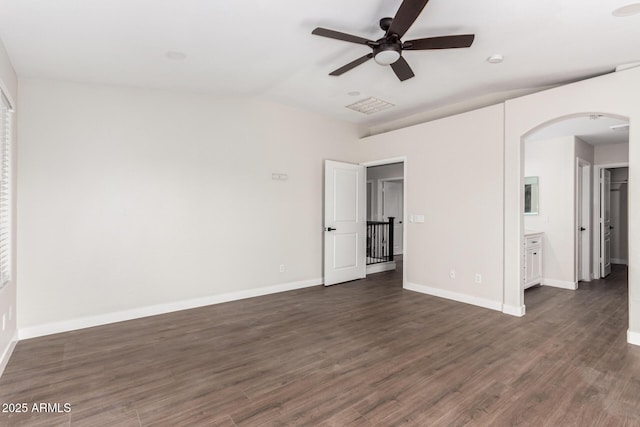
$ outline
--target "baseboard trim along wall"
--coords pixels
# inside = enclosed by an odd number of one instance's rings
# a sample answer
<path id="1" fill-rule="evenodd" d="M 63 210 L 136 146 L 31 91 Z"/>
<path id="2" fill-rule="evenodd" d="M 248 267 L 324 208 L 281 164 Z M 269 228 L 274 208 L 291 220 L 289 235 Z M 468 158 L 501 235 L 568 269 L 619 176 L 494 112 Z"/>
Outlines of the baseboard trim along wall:
<path id="1" fill-rule="evenodd" d="M 514 306 L 503 304 L 502 307 L 502 312 L 506 314 L 518 317 L 522 317 L 526 314 L 526 309 L 525 305 L 519 306 Z"/>
<path id="2" fill-rule="evenodd" d="M 19 329 L 18 336 L 19 340 L 32 338 L 97 326 L 178 311 L 250 298 L 272 294 L 309 287 L 316 286 L 323 284 L 323 278 L 312 279 L 244 290 L 240 291 L 156 305 L 143 307 L 134 309 L 68 320 L 23 328 Z"/>
<path id="3" fill-rule="evenodd" d="M 499 311 L 502 311 L 502 303 L 500 302 L 468 295 L 422 285 L 409 282 L 405 282 L 404 289 L 405 289 L 429 295 L 464 303 Z"/>
<path id="4" fill-rule="evenodd" d="M 633 332 L 629 330 L 627 332 L 627 341 L 628 343 L 633 345 L 640 346 L 640 333 L 638 332 Z"/>
<path id="5" fill-rule="evenodd" d="M 628 265 L 628 261 L 627 259 L 623 259 L 611 258 L 610 260 L 612 264 L 619 264 Z"/>
<path id="6" fill-rule="evenodd" d="M 368 265 L 366 267 L 366 274 L 372 274 L 380 272 L 390 271 L 396 269 L 396 264 L 395 260 L 390 262 L 386 262 Z"/>
<path id="7" fill-rule="evenodd" d="M 578 288 L 578 284 L 577 282 L 557 280 L 553 279 L 544 278 L 542 281 L 542 285 L 564 289 L 573 290 L 577 290 Z"/>
<path id="8" fill-rule="evenodd" d="M 17 343 L 18 339 L 18 335 L 17 330 L 16 332 L 2 355 L 0 359 L 0 377 L 1 377 L 7 365 L 15 347 Z"/>

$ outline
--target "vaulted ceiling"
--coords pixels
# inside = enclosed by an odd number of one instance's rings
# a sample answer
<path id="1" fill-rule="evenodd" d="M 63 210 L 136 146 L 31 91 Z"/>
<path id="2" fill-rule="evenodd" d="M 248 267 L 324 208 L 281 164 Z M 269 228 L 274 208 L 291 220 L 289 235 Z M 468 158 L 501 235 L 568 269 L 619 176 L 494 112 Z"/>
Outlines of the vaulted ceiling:
<path id="1" fill-rule="evenodd" d="M 19 76 L 145 87 L 178 89 L 223 95 L 253 97 L 289 104 L 344 120 L 370 126 L 473 99 L 500 99 L 518 93 L 613 71 L 616 66 L 639 61 L 640 15 L 617 17 L 611 13 L 630 0 L 561 0 L 507 1 L 431 0 L 403 40 L 443 35 L 475 33 L 475 42 L 470 48 L 428 51 L 406 51 L 402 53 L 417 76 L 401 83 L 389 68 L 370 61 L 336 78 L 328 75 L 333 70 L 371 51 L 369 47 L 311 35 L 313 28 L 320 26 L 376 40 L 384 34 L 377 24 L 380 18 L 394 16 L 402 0 L 264 0 L 242 1 L 189 0 L 0 0 L 0 35 Z M 395 105 L 390 109 L 371 115 L 351 111 L 344 106 L 371 96 Z M 505 57 L 501 64 L 490 64 L 486 58 L 497 53 Z"/>

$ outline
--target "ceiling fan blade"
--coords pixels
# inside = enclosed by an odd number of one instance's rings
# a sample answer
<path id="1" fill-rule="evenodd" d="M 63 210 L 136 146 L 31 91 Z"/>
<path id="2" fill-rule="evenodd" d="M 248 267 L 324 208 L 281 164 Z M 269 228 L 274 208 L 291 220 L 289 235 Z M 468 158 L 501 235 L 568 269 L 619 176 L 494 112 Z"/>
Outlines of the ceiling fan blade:
<path id="1" fill-rule="evenodd" d="M 404 0 L 392 21 L 391 25 L 387 31 L 386 36 L 394 34 L 401 38 L 407 31 L 415 21 L 429 0 Z"/>
<path id="2" fill-rule="evenodd" d="M 353 61 L 328 74 L 334 76 L 338 76 L 373 58 L 373 53 L 370 53 Z"/>
<path id="3" fill-rule="evenodd" d="M 403 50 L 426 50 L 439 49 L 462 48 L 466 48 L 471 46 L 474 40 L 475 36 L 474 34 L 467 34 L 465 35 L 459 35 L 435 37 L 425 38 L 407 41 L 403 45 Z"/>
<path id="4" fill-rule="evenodd" d="M 415 76 L 412 70 L 406 60 L 401 56 L 396 62 L 391 64 L 392 69 L 400 80 L 403 81 L 411 78 Z"/>
<path id="5" fill-rule="evenodd" d="M 371 43 L 374 41 L 360 37 L 336 31 L 318 27 L 312 31 L 312 34 L 330 38 L 350 42 L 360 44 L 366 44 Z"/>

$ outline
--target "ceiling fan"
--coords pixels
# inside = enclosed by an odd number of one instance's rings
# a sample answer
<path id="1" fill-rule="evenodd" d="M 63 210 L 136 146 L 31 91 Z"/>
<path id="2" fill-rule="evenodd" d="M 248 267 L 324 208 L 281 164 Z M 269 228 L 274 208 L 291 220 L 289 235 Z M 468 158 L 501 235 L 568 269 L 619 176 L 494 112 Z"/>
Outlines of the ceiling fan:
<path id="1" fill-rule="evenodd" d="M 457 35 L 423 38 L 402 42 L 401 39 L 417 18 L 429 0 L 404 0 L 400 6 L 394 18 L 381 18 L 379 27 L 385 32 L 385 36 L 375 41 L 336 31 L 319 27 L 313 30 L 311 34 L 369 46 L 373 51 L 329 73 L 333 76 L 338 76 L 373 58 L 378 64 L 390 66 L 401 81 L 414 77 L 413 71 L 402 55 L 402 50 L 425 50 L 459 48 L 470 47 L 475 38 L 474 34 Z"/>

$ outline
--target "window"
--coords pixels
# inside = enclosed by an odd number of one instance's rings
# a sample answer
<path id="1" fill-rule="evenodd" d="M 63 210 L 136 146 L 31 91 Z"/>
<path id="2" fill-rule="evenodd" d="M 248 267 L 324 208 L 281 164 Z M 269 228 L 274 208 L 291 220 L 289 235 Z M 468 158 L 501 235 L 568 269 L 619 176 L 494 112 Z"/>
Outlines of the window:
<path id="1" fill-rule="evenodd" d="M 10 103 L 4 92 L 0 91 L 1 98 L 0 109 L 0 289 L 6 285 L 11 279 L 11 257 L 12 241 L 11 218 L 11 169 L 12 161 L 11 157 L 12 125 L 12 115 L 13 111 Z"/>

